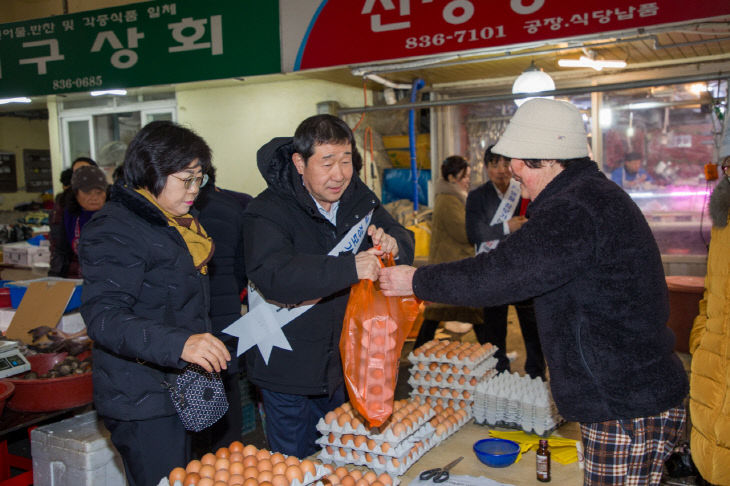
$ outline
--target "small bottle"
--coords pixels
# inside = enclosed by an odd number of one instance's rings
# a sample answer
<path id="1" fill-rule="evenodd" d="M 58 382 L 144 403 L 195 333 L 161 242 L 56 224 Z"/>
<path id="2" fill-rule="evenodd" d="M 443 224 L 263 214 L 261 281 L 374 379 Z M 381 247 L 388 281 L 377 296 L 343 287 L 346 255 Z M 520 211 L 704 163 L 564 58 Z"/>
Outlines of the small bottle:
<path id="1" fill-rule="evenodd" d="M 536 453 L 536 476 L 538 481 L 543 482 L 551 482 L 551 467 L 550 452 L 548 442 L 545 438 L 539 441 L 539 447 Z"/>

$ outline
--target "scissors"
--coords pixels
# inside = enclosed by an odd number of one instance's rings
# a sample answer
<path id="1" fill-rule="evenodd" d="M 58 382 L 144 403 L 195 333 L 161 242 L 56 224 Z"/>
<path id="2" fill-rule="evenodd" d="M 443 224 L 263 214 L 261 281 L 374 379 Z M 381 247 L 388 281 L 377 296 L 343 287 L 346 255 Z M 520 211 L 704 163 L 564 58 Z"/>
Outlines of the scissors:
<path id="1" fill-rule="evenodd" d="M 419 475 L 419 479 L 424 480 L 431 480 L 435 483 L 441 483 L 447 481 L 449 478 L 449 472 L 447 472 L 463 459 L 463 455 L 445 466 L 441 468 L 437 468 L 424 471 Z"/>

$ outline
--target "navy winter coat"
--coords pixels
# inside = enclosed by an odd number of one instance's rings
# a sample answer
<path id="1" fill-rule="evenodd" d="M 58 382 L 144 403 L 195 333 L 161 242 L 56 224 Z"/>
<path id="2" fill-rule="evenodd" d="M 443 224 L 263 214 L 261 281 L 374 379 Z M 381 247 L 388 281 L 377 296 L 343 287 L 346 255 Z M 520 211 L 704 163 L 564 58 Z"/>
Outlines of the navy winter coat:
<path id="1" fill-rule="evenodd" d="M 338 345 L 351 285 L 358 281 L 354 254 L 348 252 L 337 256 L 326 255 L 370 210 L 374 210 L 371 224 L 381 227 L 399 242 L 399 262 L 411 264 L 414 254 L 414 239 L 412 233 L 396 222 L 381 205 L 374 193 L 355 175 L 340 200 L 335 227 L 321 215 L 291 161 L 293 151 L 291 138 L 275 138 L 260 149 L 257 155 L 259 169 L 269 187 L 249 204 L 245 213 L 244 246 L 247 276 L 266 298 L 284 304 L 296 305 L 309 300 L 322 298 L 317 304 L 282 329 L 294 351 L 274 348 L 267 366 L 257 348 L 247 351 L 247 373 L 252 382 L 266 389 L 283 393 L 306 395 L 330 394 L 344 381 Z M 366 238 L 360 246 L 360 252 L 370 248 L 370 240 Z"/>
<path id="2" fill-rule="evenodd" d="M 561 415 L 570 421 L 593 422 L 651 416 L 681 404 L 688 391 L 687 377 L 679 358 L 673 353 L 674 335 L 666 325 L 669 310 L 668 293 L 659 251 L 648 224 L 639 209 L 622 189 L 603 175 L 594 162 L 581 161 L 568 167 L 553 179 L 528 207 L 528 222 L 491 252 L 457 262 L 419 268 L 414 275 L 413 290 L 422 299 L 461 305 L 494 306 L 533 297 L 540 338 L 549 371 L 552 394 Z"/>
<path id="3" fill-rule="evenodd" d="M 89 337 L 94 341 L 93 360 L 94 404 L 100 415 L 119 420 L 142 420 L 176 414 L 164 381 L 170 383 L 187 363 L 180 358 L 184 344 L 191 335 L 210 331 L 208 277 L 195 270 L 192 258 L 179 232 L 169 225 L 160 210 L 134 191 L 118 183 L 112 187 L 111 198 L 84 228 L 79 250 L 84 273 L 81 313 L 86 324 Z"/>

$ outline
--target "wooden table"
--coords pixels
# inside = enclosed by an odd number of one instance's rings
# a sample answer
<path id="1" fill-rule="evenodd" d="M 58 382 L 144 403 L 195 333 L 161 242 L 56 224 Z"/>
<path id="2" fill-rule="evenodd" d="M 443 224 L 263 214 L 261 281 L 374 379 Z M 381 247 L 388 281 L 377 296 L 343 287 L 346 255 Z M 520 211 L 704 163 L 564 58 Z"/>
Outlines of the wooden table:
<path id="1" fill-rule="evenodd" d="M 467 475 L 477 477 L 482 476 L 500 482 L 516 486 L 541 484 L 536 479 L 536 460 L 534 450 L 529 451 L 523 455 L 519 462 L 505 468 L 491 468 L 480 462 L 473 451 L 473 444 L 479 440 L 489 437 L 489 427 L 478 425 L 471 421 L 454 434 L 437 446 L 426 453 L 400 478 L 402 486 L 406 486 L 424 470 L 442 467 L 460 456 L 465 458 L 450 471 L 452 475 Z M 563 486 L 579 486 L 583 484 L 583 471 L 578 466 L 578 462 L 567 465 L 562 465 L 553 460 L 551 464 L 551 484 Z M 563 425 L 555 434 L 563 437 L 580 440 L 580 432 L 578 424 L 570 422 Z"/>

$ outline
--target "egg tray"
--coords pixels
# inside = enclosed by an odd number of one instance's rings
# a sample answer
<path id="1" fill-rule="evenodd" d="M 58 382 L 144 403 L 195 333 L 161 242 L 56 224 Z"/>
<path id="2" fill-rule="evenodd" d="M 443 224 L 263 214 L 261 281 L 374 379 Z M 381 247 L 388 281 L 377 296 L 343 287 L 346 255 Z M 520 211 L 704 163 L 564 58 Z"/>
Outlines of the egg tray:
<path id="1" fill-rule="evenodd" d="M 473 418 L 471 411 L 467 408 L 467 415 L 451 427 L 448 427 L 446 433 L 441 435 L 437 435 L 436 428 L 429 423 L 425 424 L 414 435 L 414 439 L 429 437 L 440 441 L 450 436 L 466 424 L 466 423 Z"/>
<path id="2" fill-rule="evenodd" d="M 319 460 L 326 463 L 332 463 L 338 466 L 342 466 L 345 464 L 351 464 L 365 466 L 371 468 L 377 473 L 386 472 L 391 475 L 400 476 L 404 474 L 422 455 L 433 447 L 431 438 L 421 439 L 422 445 L 415 450 L 413 454 L 409 457 L 408 456 L 415 443 L 420 441 L 413 440 L 407 450 L 405 456 L 398 458 L 387 456 L 371 455 L 372 459 L 368 461 L 365 454 L 360 454 L 356 451 L 344 449 L 345 455 L 343 456 L 339 453 L 343 449 L 339 449 L 330 454 L 324 448 L 320 453 L 318 457 Z M 394 462 L 398 462 L 398 466 L 394 466 Z"/>
<path id="3" fill-rule="evenodd" d="M 417 373 L 425 374 L 429 373 L 433 376 L 440 374 L 445 377 L 450 375 L 457 376 L 462 376 L 467 379 L 474 377 L 479 379 L 487 370 L 495 368 L 498 360 L 491 355 L 478 364 L 476 367 L 460 366 L 446 362 L 423 361 L 412 365 L 409 369 L 411 377 Z"/>
<path id="4" fill-rule="evenodd" d="M 434 394 L 429 391 L 425 392 L 420 392 L 416 389 L 412 390 L 410 394 L 411 397 L 418 398 L 421 403 L 426 403 L 433 407 L 436 405 L 441 405 L 445 407 L 451 406 L 455 408 L 455 405 L 462 401 L 466 402 L 469 406 L 473 404 L 475 397 L 475 395 L 467 391 L 454 390 L 447 388 L 438 388 L 438 392 Z M 447 403 L 449 400 L 453 400 L 452 404 Z M 465 408 L 463 405 L 458 408 Z M 429 398 L 433 399 L 431 401 L 427 400 Z M 457 396 L 453 396 L 455 392 Z"/>
<path id="5" fill-rule="evenodd" d="M 469 359 L 461 359 L 447 358 L 444 356 L 438 358 L 433 356 L 427 356 L 423 354 L 416 356 L 412 350 L 406 358 L 414 365 L 418 366 L 418 363 L 443 363 L 460 366 L 466 366 L 472 369 L 476 368 L 481 363 L 495 354 L 497 350 L 497 346 L 492 346 L 490 350 L 485 352 L 482 356 L 475 360 Z"/>
<path id="6" fill-rule="evenodd" d="M 365 443 L 359 447 L 354 445 L 354 440 L 350 440 L 346 443 L 342 442 L 342 434 L 334 434 L 335 441 L 330 441 L 328 435 L 324 435 L 315 442 L 322 446 L 323 450 L 327 446 L 347 449 L 353 451 L 391 457 L 400 458 L 407 453 L 412 446 L 414 441 L 410 439 L 432 419 L 436 415 L 431 408 L 431 413 L 423 421 L 419 421 L 419 426 L 414 428 L 411 433 L 398 443 L 392 444 L 386 453 L 382 449 L 384 442 L 379 442 L 373 439 L 376 443 L 376 447 L 372 448 L 365 447 Z"/>
<path id="7" fill-rule="evenodd" d="M 354 430 L 348 422 L 343 427 L 333 421 L 331 424 L 326 424 L 323 417 L 316 424 L 317 429 L 325 438 L 330 432 L 339 437 L 345 434 L 363 435 L 379 444 L 386 442 L 393 444 L 398 444 L 406 439 L 424 423 L 432 418 L 435 413 L 429 408 L 430 412 L 424 415 L 415 422 L 413 426 L 405 428 L 405 432 L 397 435 L 389 428 L 383 432 L 378 434 L 372 434 L 370 429 L 366 428 L 364 425 L 360 425 Z"/>
<path id="8" fill-rule="evenodd" d="M 295 478 L 290 484 L 290 486 L 301 486 L 310 485 L 316 482 L 316 484 L 322 485 L 323 483 L 318 480 L 329 474 L 329 470 L 321 464 L 315 463 L 315 476 L 308 472 L 304 476 L 304 481 L 302 482 Z M 175 483 L 171 485 L 167 477 L 164 477 L 156 486 L 183 486 L 180 481 L 175 481 Z"/>
<path id="9" fill-rule="evenodd" d="M 341 484 L 339 483 L 335 483 L 327 480 L 328 475 L 309 486 L 332 486 L 332 484 Z M 389 475 L 390 479 L 390 486 L 400 486 L 400 480 L 398 477 L 394 477 Z M 350 476 L 353 471 L 358 471 L 363 472 L 358 469 L 349 469 L 345 468 Z M 334 474 L 334 471 L 329 474 Z M 330 463 L 330 466 L 334 468 Z"/>
<path id="10" fill-rule="evenodd" d="M 440 380 L 436 379 L 434 374 L 430 374 L 429 379 L 422 376 L 418 378 L 412 373 L 407 382 L 415 389 L 419 386 L 422 386 L 430 388 L 434 386 L 441 388 L 446 388 L 454 390 L 468 391 L 474 393 L 475 389 L 483 382 L 491 378 L 497 374 L 497 370 L 493 368 L 487 368 L 480 377 L 472 376 L 468 380 L 476 380 L 473 385 L 468 381 L 462 384 L 459 383 L 461 377 L 468 378 L 463 375 L 437 374 L 436 376 L 441 376 Z M 455 377 L 449 384 L 449 377 Z"/>

